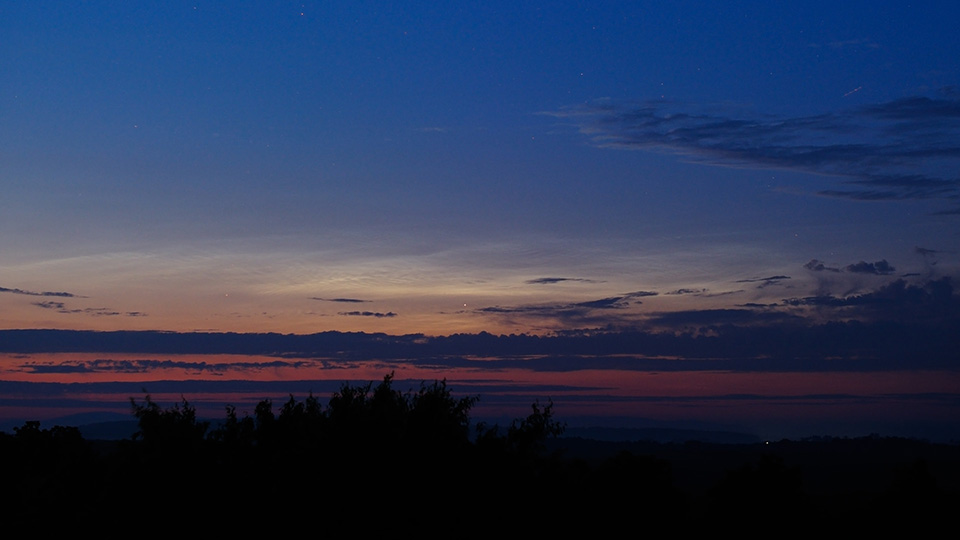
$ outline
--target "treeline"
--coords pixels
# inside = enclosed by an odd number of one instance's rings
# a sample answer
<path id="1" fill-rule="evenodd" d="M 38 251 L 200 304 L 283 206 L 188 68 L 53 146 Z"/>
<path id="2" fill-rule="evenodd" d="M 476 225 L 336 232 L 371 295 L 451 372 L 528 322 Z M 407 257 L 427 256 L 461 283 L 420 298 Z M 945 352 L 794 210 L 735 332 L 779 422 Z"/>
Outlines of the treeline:
<path id="1" fill-rule="evenodd" d="M 500 534 L 507 530 L 557 534 L 577 530 L 644 531 L 727 530 L 768 525 L 812 532 L 834 523 L 857 523 L 861 532 L 873 524 L 927 526 L 952 513 L 959 500 L 956 489 L 940 485 L 931 464 L 910 457 L 904 444 L 890 446 L 906 460 L 904 466 L 868 468 L 869 474 L 890 474 L 891 482 L 881 489 L 841 484 L 826 490 L 811 489 L 809 464 L 828 471 L 830 443 L 779 445 L 780 455 L 766 446 L 707 445 L 647 446 L 645 452 L 623 449 L 605 454 L 569 454 L 559 438 L 565 427 L 553 417 L 552 404 L 532 403 L 530 414 L 505 426 L 471 425 L 469 414 L 477 397 L 454 397 L 444 381 L 422 384 L 417 391 L 398 392 L 390 374 L 377 384 L 344 385 L 323 404 L 312 394 L 301 402 L 293 397 L 278 405 L 263 399 L 249 416 L 228 407 L 225 419 L 215 423 L 199 419 L 187 400 L 164 409 L 148 396 L 130 403 L 139 428 L 134 437 L 119 441 L 86 441 L 77 428 L 57 426 L 41 430 L 39 422 L 28 422 L 10 434 L 0 433 L 0 462 L 5 467 L 0 517 L 39 520 L 53 515 L 79 525 L 102 524 L 105 515 L 167 525 L 198 519 L 226 520 L 234 526 L 270 523 L 323 525 L 327 531 L 434 531 L 429 536 Z M 872 447 L 843 445 L 851 456 L 867 461 L 878 458 Z M 692 490 L 678 477 L 707 476 L 718 473 L 703 489 Z M 796 465 L 798 451 L 820 456 Z M 960 458 L 947 453 L 947 464 L 956 467 Z M 730 460 L 734 453 L 746 461 Z"/>
<path id="2" fill-rule="evenodd" d="M 478 397 L 454 397 L 444 381 L 421 384 L 419 390 L 403 392 L 394 388 L 391 374 L 378 384 L 344 385 L 323 404 L 313 394 L 301 401 L 293 397 L 278 405 L 266 399 L 257 404 L 252 415 L 239 416 L 234 407 L 228 407 L 224 421 L 214 423 L 197 417 L 195 408 L 185 400 L 165 409 L 147 395 L 141 400 L 131 398 L 132 412 L 138 422 L 138 430 L 131 438 L 119 441 L 86 441 L 75 427 L 40 428 L 39 422 L 27 422 L 11 435 L 0 433 L 0 462 L 5 463 L 4 500 L 0 510 L 12 516 L 40 518 L 52 511 L 76 519 L 94 519 L 103 512 L 140 513 L 148 500 L 150 506 L 190 501 L 208 512 L 225 512 L 255 504 L 258 499 L 281 500 L 285 512 L 337 520 L 370 512 L 411 523 L 466 522 L 480 507 L 505 510 L 547 490 L 561 460 L 546 450 L 545 441 L 562 433 L 564 426 L 553 418 L 552 404 L 533 403 L 530 414 L 507 425 L 471 425 L 469 414 Z"/>

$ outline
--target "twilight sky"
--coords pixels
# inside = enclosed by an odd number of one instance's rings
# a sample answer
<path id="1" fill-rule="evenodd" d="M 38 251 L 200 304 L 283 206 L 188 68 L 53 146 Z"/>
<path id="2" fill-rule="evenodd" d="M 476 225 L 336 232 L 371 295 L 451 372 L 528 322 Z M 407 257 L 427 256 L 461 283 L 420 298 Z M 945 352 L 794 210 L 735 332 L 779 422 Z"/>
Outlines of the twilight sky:
<path id="1" fill-rule="evenodd" d="M 336 330 L 443 336 L 454 333 L 535 334 L 591 329 L 619 332 L 716 332 L 720 324 L 745 328 L 857 321 L 929 322 L 937 328 L 955 328 L 960 317 L 955 286 L 960 264 L 960 6 L 953 2 L 440 2 L 421 7 L 398 2 L 115 2 L 95 1 L 3 3 L 0 13 L 0 329 L 26 329 L 313 333 Z M 956 340 L 938 348 L 937 369 L 957 369 Z"/>

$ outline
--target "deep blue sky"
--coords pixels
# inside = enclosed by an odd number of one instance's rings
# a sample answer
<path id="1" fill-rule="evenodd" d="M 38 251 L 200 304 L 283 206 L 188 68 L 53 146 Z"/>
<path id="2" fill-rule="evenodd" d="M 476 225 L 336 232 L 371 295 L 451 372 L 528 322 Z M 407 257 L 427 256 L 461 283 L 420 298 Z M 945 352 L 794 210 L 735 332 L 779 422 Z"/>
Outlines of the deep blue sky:
<path id="1" fill-rule="evenodd" d="M 28 295 L 6 296 L 1 317 L 5 327 L 197 329 L 308 332 L 332 329 L 434 333 L 480 330 L 542 332 L 569 326 L 567 321 L 501 316 L 490 310 L 594 301 L 640 291 L 655 292 L 635 313 L 719 307 L 719 299 L 667 297 L 668 292 L 730 293 L 726 303 L 775 302 L 808 294 L 869 292 L 887 282 L 862 273 L 831 288 L 803 265 L 814 259 L 834 268 L 886 261 L 896 272 L 947 275 L 956 271 L 960 37 L 953 27 L 960 10 L 953 2 L 732 2 L 459 2 L 420 7 L 394 2 L 307 3 L 297 2 L 57 2 L 7 3 L 0 8 L 0 158 L 4 195 L 0 202 L 0 287 L 36 292 L 68 292 L 75 298 L 47 305 Z M 790 276 L 761 291 L 740 280 Z M 350 307 L 316 298 L 368 300 Z"/>

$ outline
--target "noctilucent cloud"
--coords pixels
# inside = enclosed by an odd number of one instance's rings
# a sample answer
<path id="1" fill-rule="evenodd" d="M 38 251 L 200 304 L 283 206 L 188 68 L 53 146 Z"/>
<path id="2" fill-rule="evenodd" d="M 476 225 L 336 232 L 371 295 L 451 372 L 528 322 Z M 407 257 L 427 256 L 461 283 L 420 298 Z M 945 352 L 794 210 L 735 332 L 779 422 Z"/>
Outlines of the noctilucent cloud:
<path id="1" fill-rule="evenodd" d="M 191 2 L 35 1 L 0 5 L 0 328 L 29 329 L 311 333 L 334 331 L 443 336 L 459 333 L 554 335 L 577 331 L 716 333 L 723 325 L 759 326 L 912 320 L 957 325 L 960 239 L 960 6 L 952 2 L 441 2 L 418 6 L 401 2 Z"/>

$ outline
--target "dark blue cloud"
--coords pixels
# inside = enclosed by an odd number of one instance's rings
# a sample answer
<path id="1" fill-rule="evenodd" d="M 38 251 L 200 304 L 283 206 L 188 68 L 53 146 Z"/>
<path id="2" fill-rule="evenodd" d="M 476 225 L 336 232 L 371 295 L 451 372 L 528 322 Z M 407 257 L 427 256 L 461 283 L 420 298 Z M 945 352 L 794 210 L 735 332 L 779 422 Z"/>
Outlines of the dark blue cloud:
<path id="1" fill-rule="evenodd" d="M 635 105 L 600 103 L 572 108 L 551 114 L 576 121 L 581 131 L 601 146 L 671 152 L 705 163 L 726 166 L 787 169 L 836 177 L 849 188 L 822 190 L 821 195 L 863 200 L 939 199 L 956 202 L 960 198 L 960 177 L 957 172 L 960 161 L 960 93 L 943 92 L 935 97 L 915 96 L 839 112 L 802 117 L 750 116 L 705 112 L 692 104 L 652 101 Z M 954 214 L 960 211 L 955 208 L 940 213 Z"/>
<path id="2" fill-rule="evenodd" d="M 960 298 L 955 294 L 952 279 L 947 276 L 918 285 L 909 284 L 903 279 L 898 279 L 871 292 L 843 297 L 828 295 L 788 299 L 784 300 L 785 304 L 795 306 L 817 306 L 843 309 L 847 316 L 855 316 L 871 320 L 900 321 L 936 321 L 953 324 L 960 323 Z"/>
<path id="3" fill-rule="evenodd" d="M 852 273 L 880 275 L 889 275 L 897 271 L 886 259 L 870 263 L 863 261 L 847 265 L 843 268 L 833 267 L 829 267 L 823 262 L 816 259 L 813 259 L 804 264 L 804 268 L 811 271 L 818 272 L 826 271 L 833 272 L 839 272 L 844 271 Z"/>
<path id="4" fill-rule="evenodd" d="M 885 260 L 881 260 L 873 263 L 869 263 L 862 261 L 855 264 L 848 265 L 845 269 L 849 272 L 882 275 L 892 274 L 896 269 Z"/>
<path id="5" fill-rule="evenodd" d="M 817 272 L 821 271 L 840 272 L 841 270 L 835 267 L 827 267 L 824 262 L 816 259 L 812 259 L 805 264 L 804 267 L 809 270 Z"/>

